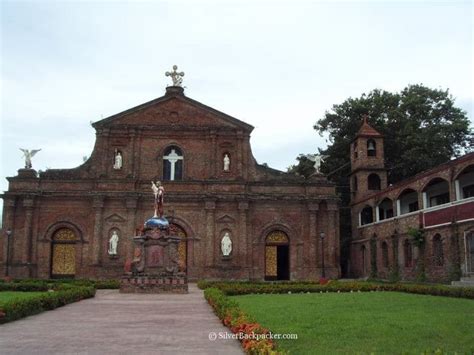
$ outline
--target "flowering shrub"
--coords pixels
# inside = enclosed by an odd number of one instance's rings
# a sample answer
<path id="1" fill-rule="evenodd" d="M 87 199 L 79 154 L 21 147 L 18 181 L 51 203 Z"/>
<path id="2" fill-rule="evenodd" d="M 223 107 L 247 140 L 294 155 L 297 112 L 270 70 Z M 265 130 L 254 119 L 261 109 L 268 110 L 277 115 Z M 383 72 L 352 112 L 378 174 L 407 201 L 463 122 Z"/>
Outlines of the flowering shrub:
<path id="1" fill-rule="evenodd" d="M 228 327 L 234 334 L 238 334 L 243 348 L 247 354 L 277 354 L 274 342 L 263 335 L 269 334 L 269 330 L 263 327 L 241 310 L 237 303 L 228 297 L 220 290 L 216 288 L 207 288 L 204 292 L 204 296 L 224 325 Z"/>

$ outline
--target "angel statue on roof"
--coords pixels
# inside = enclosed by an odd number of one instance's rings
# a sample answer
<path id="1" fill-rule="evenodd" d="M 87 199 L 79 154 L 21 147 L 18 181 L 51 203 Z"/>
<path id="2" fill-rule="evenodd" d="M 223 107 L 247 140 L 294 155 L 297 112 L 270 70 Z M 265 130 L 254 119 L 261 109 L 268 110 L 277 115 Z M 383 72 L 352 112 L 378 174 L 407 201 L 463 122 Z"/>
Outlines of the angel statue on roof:
<path id="1" fill-rule="evenodd" d="M 41 149 L 34 150 L 22 149 L 24 148 L 19 148 L 23 153 L 24 154 L 23 156 L 25 160 L 25 169 L 30 169 L 32 168 L 32 164 L 31 159 L 34 155 L 40 151 Z"/>

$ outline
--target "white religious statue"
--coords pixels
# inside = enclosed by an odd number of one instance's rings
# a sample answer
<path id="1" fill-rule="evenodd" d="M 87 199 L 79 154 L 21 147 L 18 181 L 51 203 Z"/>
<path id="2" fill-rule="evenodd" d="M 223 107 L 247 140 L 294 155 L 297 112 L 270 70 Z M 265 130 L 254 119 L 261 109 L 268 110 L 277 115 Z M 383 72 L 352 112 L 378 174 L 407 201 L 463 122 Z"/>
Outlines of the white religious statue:
<path id="1" fill-rule="evenodd" d="M 221 241 L 221 249 L 223 256 L 228 256 L 231 254 L 232 250 L 232 242 L 230 236 L 228 232 L 226 232 L 222 238 Z"/>
<path id="2" fill-rule="evenodd" d="M 320 174 L 320 169 L 321 165 L 325 160 L 328 156 L 329 155 L 310 154 L 304 156 L 306 157 L 306 158 L 314 163 L 314 167 L 316 171 L 316 173 Z"/>
<path id="3" fill-rule="evenodd" d="M 117 249 L 119 238 L 117 231 L 114 230 L 111 237 L 110 236 L 109 243 L 108 254 L 112 256 L 116 256 L 117 254 Z"/>
<path id="4" fill-rule="evenodd" d="M 158 218 L 158 217 L 162 218 L 164 213 L 163 207 L 164 197 L 164 189 L 160 181 L 155 182 L 151 181 L 153 193 L 154 195 L 154 217 L 152 218 Z"/>
<path id="5" fill-rule="evenodd" d="M 121 152 L 117 150 L 115 150 L 115 157 L 114 162 L 113 169 L 118 170 L 119 170 L 122 168 L 123 162 L 123 158 Z"/>
<path id="6" fill-rule="evenodd" d="M 33 150 L 29 150 L 21 148 L 19 149 L 24 153 L 23 157 L 25 158 L 25 169 L 30 169 L 32 168 L 32 164 L 31 159 L 35 154 L 41 150 L 42 149 Z"/>
<path id="7" fill-rule="evenodd" d="M 177 65 L 173 65 L 173 71 L 171 72 L 166 72 L 165 75 L 167 76 L 171 76 L 173 82 L 173 86 L 181 86 L 183 79 L 181 78 L 185 75 L 184 72 L 177 72 Z"/>
<path id="8" fill-rule="evenodd" d="M 226 171 L 230 171 L 230 159 L 228 155 L 229 154 L 225 154 L 223 161 L 224 167 L 223 165 L 223 170 Z"/>

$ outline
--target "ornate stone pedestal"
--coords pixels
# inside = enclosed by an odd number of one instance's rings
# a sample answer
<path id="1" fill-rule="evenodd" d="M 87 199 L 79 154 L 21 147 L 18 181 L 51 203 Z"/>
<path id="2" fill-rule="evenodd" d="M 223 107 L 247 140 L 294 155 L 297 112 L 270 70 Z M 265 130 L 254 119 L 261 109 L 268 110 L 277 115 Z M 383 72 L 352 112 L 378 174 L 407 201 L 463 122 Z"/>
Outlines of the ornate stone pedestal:
<path id="1" fill-rule="evenodd" d="M 179 263 L 178 246 L 181 240 L 180 236 L 174 236 L 170 235 L 169 222 L 163 217 L 159 218 L 155 217 L 148 220 L 145 224 L 145 228 L 142 234 L 133 238 L 134 248 L 134 254 L 132 262 L 128 262 L 126 268 L 130 268 L 126 272 L 121 281 L 120 292 L 127 293 L 187 293 L 188 289 L 187 278 L 185 273 L 179 271 Z"/>

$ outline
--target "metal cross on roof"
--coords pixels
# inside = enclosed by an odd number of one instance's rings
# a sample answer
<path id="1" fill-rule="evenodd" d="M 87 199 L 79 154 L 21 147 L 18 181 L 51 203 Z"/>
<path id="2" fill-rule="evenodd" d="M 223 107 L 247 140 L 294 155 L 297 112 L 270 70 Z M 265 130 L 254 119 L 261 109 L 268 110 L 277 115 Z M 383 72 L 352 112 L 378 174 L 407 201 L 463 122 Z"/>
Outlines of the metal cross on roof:
<path id="1" fill-rule="evenodd" d="M 166 72 L 165 75 L 167 76 L 171 76 L 173 82 L 173 86 L 177 86 L 181 87 L 182 81 L 183 81 L 182 77 L 185 75 L 184 72 L 177 72 L 177 65 L 173 65 L 173 71 L 171 72 Z"/>

